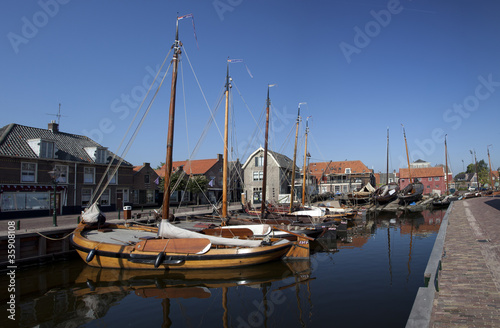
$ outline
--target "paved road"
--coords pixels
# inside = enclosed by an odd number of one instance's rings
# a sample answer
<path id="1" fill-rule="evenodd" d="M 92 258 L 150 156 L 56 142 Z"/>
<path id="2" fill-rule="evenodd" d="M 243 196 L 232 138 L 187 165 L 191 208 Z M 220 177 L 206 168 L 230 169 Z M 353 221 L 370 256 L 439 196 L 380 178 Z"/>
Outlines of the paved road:
<path id="1" fill-rule="evenodd" d="M 450 213 L 444 246 L 444 254 L 442 260 L 442 268 L 439 278 L 439 291 L 435 295 L 430 325 L 432 327 L 500 327 L 500 196 L 494 197 L 483 197 L 464 200 L 455 203 Z"/>

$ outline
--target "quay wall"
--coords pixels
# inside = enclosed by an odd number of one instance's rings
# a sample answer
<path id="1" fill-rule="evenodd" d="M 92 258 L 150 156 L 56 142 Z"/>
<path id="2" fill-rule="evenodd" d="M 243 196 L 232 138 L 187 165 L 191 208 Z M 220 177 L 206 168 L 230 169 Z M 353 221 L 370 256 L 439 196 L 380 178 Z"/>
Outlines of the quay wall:
<path id="1" fill-rule="evenodd" d="M 419 288 L 419 289 L 407 322 L 406 328 L 418 328 L 429 327 L 432 312 L 435 293 L 439 291 L 439 283 L 438 278 L 441 265 L 447 228 L 449 223 L 448 217 L 452 210 L 454 202 L 452 202 L 449 206 L 442 220 L 439 231 L 434 244 L 428 263 L 424 272 L 424 280 L 425 286 Z"/>

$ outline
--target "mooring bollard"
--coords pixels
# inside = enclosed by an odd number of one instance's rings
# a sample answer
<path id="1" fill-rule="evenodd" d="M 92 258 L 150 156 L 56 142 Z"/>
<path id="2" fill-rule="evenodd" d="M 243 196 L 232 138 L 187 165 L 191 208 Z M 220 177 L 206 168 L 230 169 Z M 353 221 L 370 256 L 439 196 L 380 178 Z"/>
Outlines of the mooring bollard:
<path id="1" fill-rule="evenodd" d="M 16 223 L 16 230 L 20 230 L 20 221 L 19 219 Z"/>
<path id="2" fill-rule="evenodd" d="M 80 224 L 80 216 L 77 216 L 77 224 Z"/>

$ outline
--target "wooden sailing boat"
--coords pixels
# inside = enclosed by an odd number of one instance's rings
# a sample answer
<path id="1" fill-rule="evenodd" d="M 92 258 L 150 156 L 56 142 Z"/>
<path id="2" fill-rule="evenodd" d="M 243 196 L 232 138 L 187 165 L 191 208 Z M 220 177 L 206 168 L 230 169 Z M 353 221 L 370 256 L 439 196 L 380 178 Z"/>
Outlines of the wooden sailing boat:
<path id="1" fill-rule="evenodd" d="M 304 257 L 309 255 L 308 243 L 306 239 L 293 243 L 287 240 L 270 239 L 266 241 L 258 240 L 243 240 L 205 235 L 179 228 L 169 223 L 170 177 L 172 170 L 172 156 L 174 129 L 176 87 L 177 77 L 177 68 L 181 50 L 181 44 L 178 37 L 178 21 L 183 17 L 178 17 L 176 21 L 176 34 L 174 43 L 172 80 L 168 130 L 167 151 L 165 169 L 165 190 L 163 202 L 162 220 L 159 228 L 152 228 L 141 226 L 131 226 L 112 224 L 101 225 L 98 221 L 99 213 L 96 203 L 83 215 L 83 220 L 74 231 L 72 238 L 72 243 L 78 253 L 90 266 L 106 268 L 145 269 L 173 270 L 180 269 L 207 269 L 237 267 L 257 264 L 279 259 L 286 255 L 292 257 Z"/>
<path id="2" fill-rule="evenodd" d="M 399 185 L 394 182 L 389 183 L 389 129 L 387 129 L 387 149 L 386 172 L 386 179 L 385 184 L 378 188 L 373 194 L 373 199 L 375 203 L 380 204 L 385 204 L 394 200 L 397 198 L 397 194 L 399 191 Z"/>
<path id="3" fill-rule="evenodd" d="M 403 189 L 398 193 L 398 198 L 402 203 L 407 204 L 420 200 L 422 196 L 424 188 L 422 183 L 418 182 L 414 182 L 412 181 L 410 164 L 408 152 L 407 141 L 404 127 L 402 124 L 403 129 L 408 166 L 409 178 L 409 184 Z"/>

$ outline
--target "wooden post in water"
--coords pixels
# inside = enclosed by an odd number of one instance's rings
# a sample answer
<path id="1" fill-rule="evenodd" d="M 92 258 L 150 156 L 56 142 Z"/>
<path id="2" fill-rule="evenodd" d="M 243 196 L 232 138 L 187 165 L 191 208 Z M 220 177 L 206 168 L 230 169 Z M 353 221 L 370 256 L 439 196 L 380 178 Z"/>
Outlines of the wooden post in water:
<path id="1" fill-rule="evenodd" d="M 176 32 L 175 41 L 173 47 L 174 49 L 172 62 L 173 64 L 170 103 L 167 142 L 167 146 L 165 166 L 164 196 L 163 198 L 162 217 L 163 220 L 168 220 L 169 216 L 170 187 L 170 179 L 172 172 L 172 157 L 174 130 L 175 109 L 176 93 L 176 87 L 179 57 L 181 53 L 180 47 L 182 46 L 178 38 L 178 19 L 177 17 L 176 26 Z"/>

